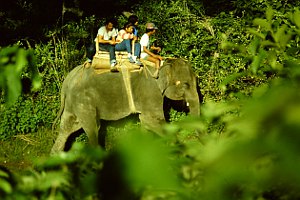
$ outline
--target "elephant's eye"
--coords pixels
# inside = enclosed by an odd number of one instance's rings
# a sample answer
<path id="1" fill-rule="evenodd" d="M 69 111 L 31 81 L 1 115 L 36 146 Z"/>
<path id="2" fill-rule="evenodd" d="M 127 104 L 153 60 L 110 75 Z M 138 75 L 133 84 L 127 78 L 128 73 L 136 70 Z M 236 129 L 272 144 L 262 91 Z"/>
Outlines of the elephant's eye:
<path id="1" fill-rule="evenodd" d="M 186 89 L 189 89 L 190 88 L 190 84 L 188 83 L 183 83 L 183 86 L 182 87 Z"/>

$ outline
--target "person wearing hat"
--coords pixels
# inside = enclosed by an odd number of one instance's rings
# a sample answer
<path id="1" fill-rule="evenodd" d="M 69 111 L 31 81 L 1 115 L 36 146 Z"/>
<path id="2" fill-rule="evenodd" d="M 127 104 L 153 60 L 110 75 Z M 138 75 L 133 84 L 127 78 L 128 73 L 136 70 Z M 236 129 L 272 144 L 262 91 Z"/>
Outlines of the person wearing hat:
<path id="1" fill-rule="evenodd" d="M 146 31 L 143 36 L 142 36 L 140 41 L 141 49 L 141 59 L 147 60 L 151 62 L 155 63 L 156 69 L 157 69 L 154 76 L 157 77 L 158 75 L 158 70 L 160 66 L 160 63 L 163 59 L 163 57 L 152 52 L 151 50 L 155 50 L 160 53 L 161 49 L 162 48 L 158 47 L 150 46 L 150 37 L 155 33 L 158 28 L 154 25 L 156 24 L 150 22 L 146 24 Z"/>

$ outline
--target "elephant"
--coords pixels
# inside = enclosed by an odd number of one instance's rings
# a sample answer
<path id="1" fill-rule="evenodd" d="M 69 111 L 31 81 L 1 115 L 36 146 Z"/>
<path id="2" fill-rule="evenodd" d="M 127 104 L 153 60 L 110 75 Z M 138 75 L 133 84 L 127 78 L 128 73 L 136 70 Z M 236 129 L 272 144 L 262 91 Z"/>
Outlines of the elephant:
<path id="1" fill-rule="evenodd" d="M 74 68 L 67 76 L 62 84 L 61 93 L 61 105 L 55 122 L 60 118 L 60 128 L 59 133 L 51 150 L 52 155 L 65 149 L 66 142 L 71 134 L 82 128 L 87 135 L 90 145 L 99 145 L 98 136 L 101 124 L 101 120 L 118 120 L 126 117 L 132 114 L 138 114 L 141 125 L 155 132 L 160 132 L 162 124 L 166 123 L 163 108 L 163 103 L 164 97 L 174 100 L 183 100 L 189 105 L 189 113 L 196 116 L 200 116 L 200 109 L 199 96 L 197 90 L 197 84 L 196 77 L 189 62 L 182 58 L 176 58 L 172 59 L 166 59 L 164 63 L 160 68 L 158 78 L 154 78 L 149 75 L 155 68 L 146 66 L 141 70 L 127 71 L 127 77 L 124 71 L 115 73 L 109 72 L 99 74 L 95 73 L 94 67 L 87 67 L 80 65 Z"/>

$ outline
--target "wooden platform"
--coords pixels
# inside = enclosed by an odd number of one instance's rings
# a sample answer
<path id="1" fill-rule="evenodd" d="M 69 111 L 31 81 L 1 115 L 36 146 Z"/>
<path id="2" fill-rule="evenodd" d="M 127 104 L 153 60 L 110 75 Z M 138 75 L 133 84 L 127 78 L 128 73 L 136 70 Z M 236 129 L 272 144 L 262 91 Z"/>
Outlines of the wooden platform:
<path id="1" fill-rule="evenodd" d="M 110 63 L 109 52 L 103 51 L 99 51 L 94 55 L 92 63 L 92 67 L 96 69 L 110 69 Z M 137 65 L 129 62 L 128 57 L 128 53 L 126 52 L 121 51 L 116 51 L 116 57 L 117 63 L 118 63 L 116 67 L 126 66 L 127 68 L 132 70 L 141 68 Z M 155 67 L 155 64 L 149 61 L 141 59 L 142 64 L 145 65 L 153 67 Z"/>

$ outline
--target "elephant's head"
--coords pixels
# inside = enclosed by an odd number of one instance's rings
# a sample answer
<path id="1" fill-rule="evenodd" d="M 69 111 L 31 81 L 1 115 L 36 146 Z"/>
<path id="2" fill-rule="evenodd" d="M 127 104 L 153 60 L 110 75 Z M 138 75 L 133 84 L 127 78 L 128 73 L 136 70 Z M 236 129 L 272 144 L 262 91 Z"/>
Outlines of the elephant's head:
<path id="1" fill-rule="evenodd" d="M 160 69 L 158 81 L 162 94 L 170 99 L 175 100 L 185 100 L 189 108 L 192 115 L 200 115 L 200 110 L 199 97 L 197 91 L 197 86 L 195 74 L 193 72 L 190 63 L 182 59 L 170 59 L 165 61 L 164 65 Z"/>

